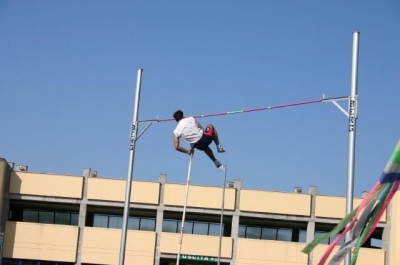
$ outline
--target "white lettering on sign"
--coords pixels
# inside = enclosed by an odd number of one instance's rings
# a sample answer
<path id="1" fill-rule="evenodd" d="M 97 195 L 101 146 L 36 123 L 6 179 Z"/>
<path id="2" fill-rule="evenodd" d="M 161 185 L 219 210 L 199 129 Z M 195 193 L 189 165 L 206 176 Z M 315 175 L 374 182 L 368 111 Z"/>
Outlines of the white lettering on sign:
<path id="1" fill-rule="evenodd" d="M 131 130 L 130 145 L 130 150 L 133 150 L 135 140 L 136 132 L 135 133 L 136 126 L 133 124 L 132 123 Z"/>
<path id="2" fill-rule="evenodd" d="M 209 261 L 211 262 L 217 260 L 213 257 L 204 256 L 188 255 L 180 255 L 180 258 L 183 259 L 190 260 L 205 261 Z"/>
<path id="3" fill-rule="evenodd" d="M 350 100 L 349 105 L 349 132 L 350 132 L 354 131 L 355 123 L 355 100 Z"/>

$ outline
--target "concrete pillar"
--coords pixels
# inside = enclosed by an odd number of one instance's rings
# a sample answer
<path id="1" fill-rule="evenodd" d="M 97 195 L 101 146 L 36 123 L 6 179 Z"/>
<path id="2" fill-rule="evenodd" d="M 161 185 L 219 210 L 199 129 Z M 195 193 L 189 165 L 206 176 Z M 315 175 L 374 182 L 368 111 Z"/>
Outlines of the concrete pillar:
<path id="1" fill-rule="evenodd" d="M 232 221 L 231 236 L 233 240 L 233 247 L 232 260 L 231 265 L 236 265 L 236 257 L 238 241 L 239 224 L 240 214 L 240 194 L 242 186 L 242 180 L 238 179 L 237 178 L 234 182 L 234 187 L 236 190 L 235 197 L 235 210 L 232 217 Z"/>
<path id="2" fill-rule="evenodd" d="M 316 203 L 317 187 L 315 186 L 310 186 L 309 189 L 309 193 L 311 196 L 311 206 L 310 219 L 307 225 L 307 234 L 306 241 L 307 243 L 311 242 L 314 238 L 315 232 L 315 213 Z M 308 257 L 308 265 L 312 265 L 313 263 L 313 253 L 310 253 Z"/>
<path id="3" fill-rule="evenodd" d="M 15 164 L 13 163 L 15 162 L 8 162 L 8 163 L 10 170 L 10 171 L 14 171 Z"/>
<path id="4" fill-rule="evenodd" d="M 154 265 L 159 265 L 160 263 L 160 257 L 161 253 L 160 248 L 161 241 L 162 227 L 163 222 L 164 206 L 164 196 L 165 184 L 167 181 L 167 174 L 163 173 L 162 172 L 159 176 L 160 187 L 159 198 L 159 204 L 157 208 L 156 225 L 156 243 L 155 256 Z"/>
<path id="5" fill-rule="evenodd" d="M 82 253 L 83 237 L 86 220 L 87 208 L 87 198 L 88 180 L 90 176 L 91 170 L 91 168 L 84 168 L 83 171 L 83 183 L 82 196 L 80 205 L 79 216 L 78 226 L 79 228 L 78 237 L 77 248 L 76 261 L 76 265 L 81 265 L 81 257 Z"/>
<path id="6" fill-rule="evenodd" d="M 8 220 L 10 209 L 9 189 L 11 173 L 14 168 L 14 163 L 8 162 L 4 159 L 0 158 L 0 183 L 1 181 L 0 188 L 1 186 L 0 195 L 1 193 L 0 200 L 0 223 L 1 221 L 0 228 L 0 245 L 1 243 L 0 250 L 0 265 L 2 264 L 3 254 L 3 246 L 5 229 L 6 223 Z"/>
<path id="7" fill-rule="evenodd" d="M 0 158 L 0 200 L 1 198 L 0 204 L 1 202 L 0 209 L 0 218 L 1 222 L 0 229 L 0 233 L 4 233 L 5 231 L 5 225 L 8 219 L 9 207 L 9 187 L 10 179 L 11 171 L 12 173 L 14 167 L 14 163 L 7 162 L 5 159 Z"/>
<path id="8" fill-rule="evenodd" d="M 5 232 L 5 225 L 8 220 L 10 209 L 9 189 L 10 183 L 11 172 L 15 171 L 14 170 L 14 164 L 13 162 L 9 162 L 6 164 L 4 164 L 4 169 L 2 170 L 4 174 L 3 178 L 2 191 L 1 190 L 2 197 L 1 214 L 0 218 L 1 222 L 1 230 L 0 232 L 3 233 Z"/>

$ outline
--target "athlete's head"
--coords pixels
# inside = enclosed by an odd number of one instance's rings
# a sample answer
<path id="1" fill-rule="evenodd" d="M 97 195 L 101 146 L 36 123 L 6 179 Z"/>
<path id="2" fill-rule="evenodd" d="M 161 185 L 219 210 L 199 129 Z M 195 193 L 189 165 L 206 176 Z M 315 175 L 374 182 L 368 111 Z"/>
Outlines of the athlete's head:
<path id="1" fill-rule="evenodd" d="M 178 122 L 183 118 L 184 118 L 183 112 L 180 110 L 176 111 L 173 115 L 174 119 Z"/>

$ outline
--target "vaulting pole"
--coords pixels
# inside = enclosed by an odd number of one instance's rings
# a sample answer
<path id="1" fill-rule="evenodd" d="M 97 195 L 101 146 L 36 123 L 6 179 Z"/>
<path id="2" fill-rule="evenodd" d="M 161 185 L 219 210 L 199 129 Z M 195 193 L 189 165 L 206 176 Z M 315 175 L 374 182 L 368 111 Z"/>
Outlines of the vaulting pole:
<path id="1" fill-rule="evenodd" d="M 348 183 L 347 187 L 346 208 L 346 214 L 349 214 L 353 209 L 354 178 L 355 166 L 355 148 L 356 126 L 356 121 L 358 117 L 357 109 L 358 107 L 358 96 L 357 92 L 358 80 L 358 62 L 359 38 L 360 32 L 354 32 L 353 35 L 352 63 L 351 76 L 351 92 L 349 100 L 348 112 L 349 126 L 349 142 L 348 165 Z M 351 256 L 349 252 L 345 258 L 345 265 L 350 265 L 351 260 Z M 347 233 L 345 239 L 346 241 L 349 240 L 350 235 L 351 234 Z"/>
<path id="2" fill-rule="evenodd" d="M 133 176 L 133 172 L 135 149 L 135 144 L 137 139 L 138 125 L 138 118 L 140 97 L 141 81 L 142 73 L 143 69 L 138 69 L 137 76 L 135 99 L 133 115 L 133 118 L 131 126 L 130 140 L 128 173 L 127 178 L 126 187 L 124 208 L 123 217 L 122 231 L 121 240 L 119 261 L 119 265 L 124 265 L 125 259 L 126 242 L 127 232 L 127 227 L 129 215 L 130 205 L 131 189 Z"/>
<path id="3" fill-rule="evenodd" d="M 181 225 L 179 242 L 178 249 L 177 260 L 176 265 L 179 265 L 183 238 L 184 229 L 185 217 L 187 204 L 188 198 L 188 194 L 189 190 L 190 180 L 192 165 L 193 157 L 194 153 L 192 152 L 190 156 L 189 166 L 188 171 L 187 182 L 186 186 L 185 201 L 183 211 L 182 220 Z"/>

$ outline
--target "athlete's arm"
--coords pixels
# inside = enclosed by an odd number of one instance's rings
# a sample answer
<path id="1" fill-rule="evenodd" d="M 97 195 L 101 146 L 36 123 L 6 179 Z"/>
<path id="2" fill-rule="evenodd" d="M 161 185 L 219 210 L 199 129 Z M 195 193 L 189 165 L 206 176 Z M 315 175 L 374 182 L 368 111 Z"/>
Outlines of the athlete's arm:
<path id="1" fill-rule="evenodd" d="M 190 150 L 188 150 L 184 148 L 179 145 L 180 141 L 179 137 L 178 137 L 174 134 L 173 133 L 174 141 L 174 148 L 178 151 L 184 153 L 190 154 Z"/>

